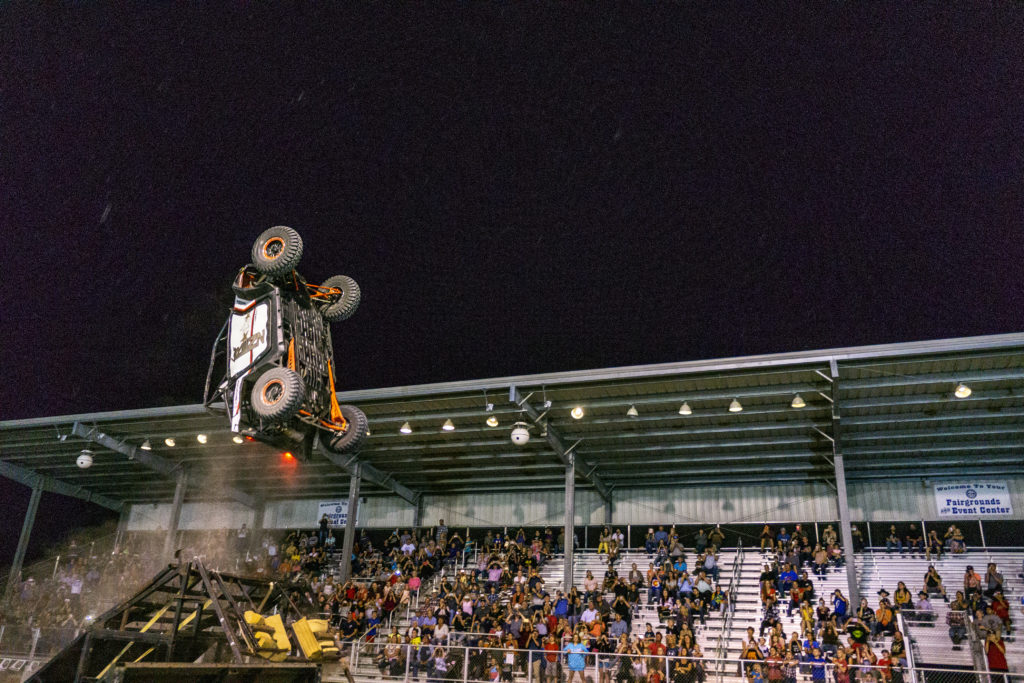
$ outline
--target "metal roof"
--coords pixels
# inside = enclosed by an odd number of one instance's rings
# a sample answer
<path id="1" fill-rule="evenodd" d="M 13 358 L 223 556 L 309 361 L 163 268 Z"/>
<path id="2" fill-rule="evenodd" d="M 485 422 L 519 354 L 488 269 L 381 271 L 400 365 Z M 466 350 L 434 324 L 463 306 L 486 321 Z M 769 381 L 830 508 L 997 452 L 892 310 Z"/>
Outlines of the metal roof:
<path id="1" fill-rule="evenodd" d="M 476 380 L 345 392 L 338 399 L 364 408 L 373 432 L 359 458 L 393 478 L 362 485 L 368 495 L 387 493 L 391 480 L 422 494 L 564 488 L 565 468 L 546 431 L 575 453 L 579 486 L 588 487 L 594 478 L 609 487 L 825 480 L 831 477 L 832 398 L 840 405 L 842 445 L 849 480 L 1000 474 L 1021 469 L 1024 459 L 1024 334 L 1002 335 Z M 154 454 L 194 469 L 189 499 L 226 499 L 229 486 L 260 499 L 332 497 L 346 489 L 349 475 L 332 462 L 286 463 L 275 450 L 259 443 L 233 444 L 225 417 L 206 413 L 201 406 L 177 406 L 0 422 L 0 473 L 27 482 L 38 481 L 69 495 L 132 503 L 166 501 L 173 497 L 174 479 L 116 452 L 69 435 L 76 421 L 132 446 L 150 439 Z M 524 447 L 513 446 L 508 434 L 515 421 L 531 422 L 532 440 Z M 74 465 L 79 451 L 87 446 L 95 452 L 93 467 L 83 470 Z M 954 398 L 953 388 L 962 381 L 973 389 L 969 398 Z M 796 393 L 807 402 L 804 408 L 790 407 Z M 586 413 L 579 421 L 569 416 L 575 405 Z M 454 432 L 440 430 L 446 418 L 455 422 Z M 740 413 L 727 409 L 734 398 L 743 405 Z M 678 413 L 683 401 L 693 409 L 691 416 Z M 414 431 L 402 435 L 398 428 L 407 420 Z M 513 387 L 529 406 L 513 402 Z M 198 432 L 209 435 L 206 445 L 196 442 Z M 177 440 L 174 448 L 163 445 L 168 436 Z M 499 427 L 484 423 L 493 414 Z M 626 416 L 631 404 L 639 415 Z"/>

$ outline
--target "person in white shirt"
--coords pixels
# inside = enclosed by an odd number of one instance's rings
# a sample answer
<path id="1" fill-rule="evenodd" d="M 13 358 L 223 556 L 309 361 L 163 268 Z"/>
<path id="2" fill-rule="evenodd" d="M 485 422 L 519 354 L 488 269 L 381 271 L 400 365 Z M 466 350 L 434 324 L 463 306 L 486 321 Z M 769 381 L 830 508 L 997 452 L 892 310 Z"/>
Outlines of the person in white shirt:
<path id="1" fill-rule="evenodd" d="M 416 547 L 411 540 L 407 540 L 401 547 L 400 550 L 404 555 L 409 556 L 415 551 Z"/>
<path id="2" fill-rule="evenodd" d="M 581 621 L 589 626 L 598 618 L 598 613 L 591 601 L 583 612 L 580 617 Z"/>

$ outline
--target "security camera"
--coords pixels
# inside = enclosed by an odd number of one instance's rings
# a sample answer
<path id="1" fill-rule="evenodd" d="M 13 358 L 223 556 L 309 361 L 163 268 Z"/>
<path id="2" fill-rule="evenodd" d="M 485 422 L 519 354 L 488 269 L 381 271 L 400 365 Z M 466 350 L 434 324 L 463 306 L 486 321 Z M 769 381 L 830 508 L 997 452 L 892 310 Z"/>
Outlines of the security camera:
<path id="1" fill-rule="evenodd" d="M 93 452 L 87 449 L 83 449 L 78 457 L 76 461 L 77 466 L 82 469 L 86 469 L 92 466 L 93 462 Z"/>
<path id="2" fill-rule="evenodd" d="M 523 422 L 516 422 L 511 432 L 511 439 L 513 443 L 519 446 L 526 445 L 530 439 L 530 435 L 527 424 Z"/>

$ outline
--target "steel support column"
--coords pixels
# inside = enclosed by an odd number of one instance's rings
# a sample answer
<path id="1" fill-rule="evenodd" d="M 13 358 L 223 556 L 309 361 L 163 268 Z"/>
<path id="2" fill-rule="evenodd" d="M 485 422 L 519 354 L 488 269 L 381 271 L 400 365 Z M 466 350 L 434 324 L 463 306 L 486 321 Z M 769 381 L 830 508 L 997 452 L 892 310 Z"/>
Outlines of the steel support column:
<path id="1" fill-rule="evenodd" d="M 613 498 L 611 493 L 608 498 L 605 502 L 604 509 L 604 523 L 607 525 L 611 525 L 613 516 Z"/>
<path id="2" fill-rule="evenodd" d="M 841 443 L 841 415 L 839 401 L 839 376 L 837 364 L 833 358 L 830 364 L 832 382 L 832 430 L 833 462 L 836 484 L 837 503 L 840 521 L 840 530 L 846 567 L 848 587 L 849 609 L 856 610 L 860 600 L 857 573 L 857 567 L 853 545 L 851 523 L 845 474 L 844 458 Z"/>
<path id="3" fill-rule="evenodd" d="M 20 576 L 34 522 L 43 490 L 42 485 L 33 487 L 28 507 L 26 511 L 18 543 L 10 572 L 6 589 L 6 594 L 11 595 L 20 582 Z"/>
<path id="4" fill-rule="evenodd" d="M 423 497 L 421 494 L 418 498 L 414 508 L 413 527 L 418 529 L 423 526 L 423 520 L 424 504 Z"/>
<path id="5" fill-rule="evenodd" d="M 565 512 L 563 588 L 567 595 L 572 588 L 573 580 L 574 545 L 573 541 L 575 509 L 575 454 L 569 452 L 566 456 L 567 460 L 565 468 Z"/>
<path id="6" fill-rule="evenodd" d="M 254 517 L 252 529 L 252 535 L 256 545 L 257 545 L 261 542 L 266 520 L 265 521 L 266 511 L 266 501 L 261 501 L 254 510 Z"/>
<path id="7" fill-rule="evenodd" d="M 351 576 L 352 570 L 351 561 L 356 531 L 356 520 L 357 516 L 361 481 L 361 473 L 362 465 L 357 460 L 350 468 L 350 483 L 347 516 L 342 547 L 342 560 L 340 570 L 340 584 L 344 585 Z"/>
<path id="8" fill-rule="evenodd" d="M 176 537 L 180 520 L 181 512 L 188 484 L 188 473 L 184 468 L 177 472 L 175 492 L 171 510 L 164 550 L 164 556 L 169 557 L 174 553 Z"/>

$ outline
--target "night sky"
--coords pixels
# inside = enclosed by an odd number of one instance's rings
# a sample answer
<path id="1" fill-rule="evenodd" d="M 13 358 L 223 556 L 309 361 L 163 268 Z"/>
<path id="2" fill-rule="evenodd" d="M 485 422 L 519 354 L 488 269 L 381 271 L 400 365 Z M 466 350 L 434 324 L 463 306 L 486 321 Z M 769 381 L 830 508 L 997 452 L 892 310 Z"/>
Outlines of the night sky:
<path id="1" fill-rule="evenodd" d="M 334 329 L 340 388 L 349 389 L 1024 330 L 1021 272 L 1024 238 L 1024 19 L 1019 3 L 973 3 L 958 11 L 911 4 L 563 4 L 541 10 L 542 4 L 244 3 L 140 3 L 120 13 L 99 2 L 66 6 L 22 2 L 0 7 L 0 230 L 3 236 L 1 365 L 7 391 L 0 405 L 0 420 L 200 402 L 209 349 L 231 302 L 230 282 L 260 231 L 278 223 L 299 229 L 307 248 L 299 271 L 315 282 L 340 272 L 360 281 L 364 301 L 356 317 Z M 0 492 L 15 507 L 28 490 L 4 482 Z"/>

